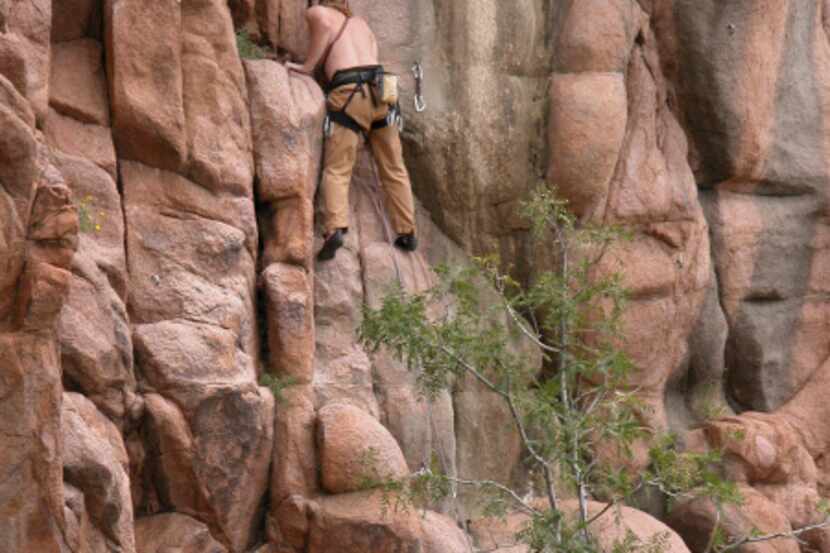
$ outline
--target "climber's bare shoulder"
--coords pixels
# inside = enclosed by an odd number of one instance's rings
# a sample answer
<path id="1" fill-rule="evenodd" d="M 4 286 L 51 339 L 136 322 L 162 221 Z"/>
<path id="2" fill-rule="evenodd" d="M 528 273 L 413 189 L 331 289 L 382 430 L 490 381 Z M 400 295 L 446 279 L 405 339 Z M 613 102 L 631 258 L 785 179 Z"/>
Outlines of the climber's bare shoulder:
<path id="1" fill-rule="evenodd" d="M 378 52 L 374 34 L 365 20 L 359 17 L 353 17 L 341 38 L 333 47 L 326 67 L 326 71 L 330 78 L 337 70 L 354 67 L 374 65 L 378 64 Z"/>
<path id="2" fill-rule="evenodd" d="M 353 67 L 377 64 L 378 52 L 375 36 L 365 19 L 358 16 L 353 16 L 340 38 L 331 50 L 326 65 L 325 70 L 330 79 L 337 70 Z M 321 40 L 323 48 L 334 40 L 346 20 L 345 16 L 337 10 L 328 7 L 316 5 L 308 8 L 306 15 L 313 39 Z"/>

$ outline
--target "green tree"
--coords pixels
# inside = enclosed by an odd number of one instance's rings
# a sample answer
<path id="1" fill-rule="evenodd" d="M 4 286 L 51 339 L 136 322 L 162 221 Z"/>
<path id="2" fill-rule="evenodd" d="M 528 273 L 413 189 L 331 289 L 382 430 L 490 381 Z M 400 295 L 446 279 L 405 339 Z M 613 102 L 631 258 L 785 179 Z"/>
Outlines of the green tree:
<path id="1" fill-rule="evenodd" d="M 706 496 L 720 504 L 740 500 L 735 486 L 719 477 L 717 453 L 703 454 L 679 453 L 671 437 L 656 439 L 642 422 L 646 409 L 629 381 L 633 365 L 621 348 L 620 320 L 627 299 L 620 275 L 600 272 L 599 263 L 611 242 L 628 239 L 624 229 L 605 226 L 580 225 L 555 193 L 542 186 L 521 209 L 530 225 L 530 238 L 550 252 L 555 270 L 542 271 L 525 287 L 500 271 L 498 259 L 476 259 L 472 267 L 438 268 L 439 284 L 422 294 L 408 294 L 398 288 L 385 297 L 379 309 L 365 309 L 359 340 L 373 352 L 384 346 L 416 373 L 419 390 L 429 399 L 461 377 L 472 377 L 506 404 L 522 442 L 532 474 L 539 475 L 535 501 L 499 482 L 457 479 L 428 467 L 403 482 L 373 483 L 410 500 L 439 497 L 456 485 L 473 486 L 481 493 L 487 515 L 519 510 L 530 517 L 526 529 L 517 537 L 535 552 L 591 552 L 599 550 L 589 531 L 591 525 L 615 505 L 628 500 L 643 486 L 656 486 L 671 499 L 694 494 Z M 603 460 L 628 455 L 638 440 L 654 440 L 652 469 L 636 476 Z M 534 343 L 543 354 L 542 367 L 509 346 L 517 336 Z M 614 550 L 651 549 L 655 544 L 637 544 L 628 535 Z M 588 503 L 592 497 L 605 498 L 607 506 L 601 513 L 589 514 Z M 577 498 L 578 511 L 570 516 L 562 509 L 564 496 Z M 452 305 L 439 316 L 430 316 L 432 305 Z M 482 293 L 488 282 L 496 291 L 496 301 Z M 510 325 L 494 324 L 507 312 Z"/>

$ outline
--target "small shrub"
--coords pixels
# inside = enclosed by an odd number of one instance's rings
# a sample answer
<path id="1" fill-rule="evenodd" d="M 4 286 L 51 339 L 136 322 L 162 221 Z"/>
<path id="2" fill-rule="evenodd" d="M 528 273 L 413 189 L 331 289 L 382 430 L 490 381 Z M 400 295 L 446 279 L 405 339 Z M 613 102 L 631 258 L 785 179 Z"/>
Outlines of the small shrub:
<path id="1" fill-rule="evenodd" d="M 95 207 L 92 196 L 87 195 L 78 203 L 77 208 L 79 224 L 79 230 L 83 233 L 100 232 L 102 228 L 99 217 L 103 217 L 104 213 L 102 210 L 95 213 Z"/>
<path id="2" fill-rule="evenodd" d="M 261 59 L 265 57 L 265 50 L 254 42 L 246 30 L 240 30 L 236 32 L 236 40 L 238 52 L 241 59 Z"/>
<path id="3" fill-rule="evenodd" d="M 259 382 L 260 385 L 269 389 L 272 393 L 277 403 L 281 403 L 284 399 L 283 392 L 288 388 L 297 384 L 296 378 L 290 377 L 279 377 L 271 375 L 267 373 L 263 373 L 260 377 Z"/>

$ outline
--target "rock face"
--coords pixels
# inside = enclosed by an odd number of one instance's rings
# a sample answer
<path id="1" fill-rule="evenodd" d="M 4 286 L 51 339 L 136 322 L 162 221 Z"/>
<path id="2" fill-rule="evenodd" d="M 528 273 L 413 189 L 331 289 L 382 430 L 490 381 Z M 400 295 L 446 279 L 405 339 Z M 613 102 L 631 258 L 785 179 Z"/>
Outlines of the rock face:
<path id="1" fill-rule="evenodd" d="M 418 199 L 419 252 L 405 255 L 394 248 L 370 156 L 361 149 L 350 194 L 352 227 L 334 261 L 316 265 L 315 196 L 320 170 L 324 97 L 318 85 L 271 59 L 240 60 L 235 33 L 243 30 L 277 59 L 303 59 L 309 47 L 303 0 L 0 0 L 0 545 L 12 553 L 249 553 L 396 551 L 462 552 L 471 546 L 456 522 L 477 518 L 473 498 L 462 489 L 422 514 L 384 513 L 381 495 L 363 489 L 367 482 L 439 465 L 447 475 L 526 486 L 522 447 L 504 407 L 476 383 L 461 379 L 430 404 L 418 394 L 415 375 L 385 352 L 366 352 L 355 337 L 364 305 L 377 306 L 392 283 L 416 293 L 431 287 L 438 263 L 465 264 L 470 254 L 496 253 L 519 281 L 527 282 L 553 262 L 546 248 L 532 248 L 517 206 L 533 185 L 551 186 L 583 223 L 624 224 L 634 237 L 603 252 L 596 277 L 620 271 L 630 294 L 621 343 L 636 367 L 630 379 L 649 409 L 648 423 L 656 430 L 676 430 L 690 447 L 721 449 L 746 502 L 723 512 L 722 527 L 733 537 L 753 531 L 784 532 L 819 521 L 818 504 L 830 491 L 830 429 L 824 391 L 830 378 L 830 150 L 830 3 L 825 0 L 549 0 L 351 1 L 352 8 L 375 28 L 384 65 L 401 75 L 404 150 Z M 703 551 L 717 515 L 711 504 L 679 504 L 668 520 L 694 551 Z M 644 537 L 667 530 L 645 514 L 624 509 L 625 524 Z M 488 520 L 471 526 L 478 547 L 521 551 L 493 538 Z M 424 113 L 414 112 L 412 64 L 424 67 Z M 803 536 L 809 547 L 826 550 L 830 535 L 823 529 Z M 792 539 L 753 545 L 757 551 L 796 551 Z M 647 463 L 642 446 L 624 464 L 637 470 Z M 518 341 L 511 345 L 541 364 L 538 350 Z M 598 530 L 605 539 L 624 531 L 615 525 Z M 671 532 L 669 551 L 687 552 Z"/>
<path id="2" fill-rule="evenodd" d="M 783 404 L 799 390 L 829 355 L 826 296 L 828 175 L 826 130 L 828 126 L 827 92 L 824 86 L 830 68 L 827 47 L 826 2 L 781 2 L 760 13 L 752 2 L 737 2 L 722 14 L 718 2 L 704 2 L 695 6 L 679 1 L 671 14 L 664 6 L 656 13 L 667 72 L 673 80 L 672 98 L 690 139 L 690 159 L 712 226 L 716 264 L 723 307 L 731 328 L 726 350 L 729 386 L 735 400 L 744 408 L 771 410 Z M 730 19 L 732 26 L 710 26 L 712 20 Z M 681 65 L 695 68 L 691 71 L 681 70 Z M 779 262 L 784 253 L 789 262 Z M 710 58 L 703 50 L 715 52 Z"/>
<path id="3" fill-rule="evenodd" d="M 10 15 L 5 5 L 0 43 L 0 118 L 3 130 L 0 134 L 0 285 L 0 439 L 0 542 L 11 551 L 63 552 L 66 526 L 63 478 L 61 411 L 62 407 L 61 360 L 57 324 L 72 278 L 69 270 L 78 241 L 78 216 L 65 180 L 35 129 L 36 115 L 45 115 L 48 83 L 48 55 L 49 3 L 32 1 Z"/>
<path id="4" fill-rule="evenodd" d="M 601 551 L 613 551 L 624 547 L 625 540 L 633 540 L 634 550 L 659 550 L 668 553 L 689 553 L 689 549 L 677 533 L 658 520 L 643 512 L 624 506 L 612 508 L 603 513 L 606 505 L 601 503 L 589 501 L 587 507 L 589 517 L 599 516 L 591 527 L 591 533 Z M 512 514 L 503 519 L 484 518 L 474 521 L 471 527 L 471 533 L 478 548 L 501 553 L 525 553 L 529 550 L 527 545 L 516 543 L 515 534 L 527 526 L 529 516 L 522 514 Z M 579 508 L 578 503 L 574 500 L 562 502 L 562 510 L 569 516 L 575 516 Z"/>
<path id="5" fill-rule="evenodd" d="M 64 395 L 62 421 L 64 479 L 66 490 L 66 538 L 70 547 L 75 550 L 86 548 L 93 551 L 105 551 L 112 547 L 128 553 L 136 552 L 132 504 L 128 473 L 129 461 L 122 437 L 113 423 L 100 413 L 92 403 L 81 395 L 69 393 Z"/>
<path id="6" fill-rule="evenodd" d="M 318 412 L 317 437 L 322 484 L 325 491 L 334 494 L 358 491 L 367 484 L 380 483 L 386 480 L 403 478 L 410 473 L 397 443 L 390 433 L 375 419 L 366 413 L 355 407 L 343 404 L 329 404 Z"/>
<path id="7" fill-rule="evenodd" d="M 214 540 L 205 526 L 197 521 L 184 515 L 169 513 L 142 518 L 136 521 L 136 531 L 137 551 L 141 553 L 161 553 L 172 550 L 179 551 L 183 553 L 226 553 L 226 549 Z"/>
<path id="8" fill-rule="evenodd" d="M 412 510 L 404 511 L 388 510 L 383 504 L 382 494 L 369 492 L 353 493 L 325 498 L 311 507 L 310 528 L 307 552 L 324 553 L 339 551 L 353 551 L 357 553 L 389 553 L 401 551 L 423 551 L 427 553 L 462 553 L 469 550 L 469 545 L 463 534 L 451 521 L 435 513 L 420 514 Z"/>

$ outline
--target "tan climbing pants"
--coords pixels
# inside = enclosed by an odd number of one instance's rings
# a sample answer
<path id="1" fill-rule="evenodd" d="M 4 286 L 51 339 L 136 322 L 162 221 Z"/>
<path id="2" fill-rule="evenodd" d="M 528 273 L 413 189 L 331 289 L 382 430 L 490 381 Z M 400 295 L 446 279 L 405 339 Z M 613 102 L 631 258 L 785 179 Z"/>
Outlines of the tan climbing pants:
<path id="1" fill-rule="evenodd" d="M 403 161 L 399 132 L 396 125 L 389 125 L 381 129 L 371 130 L 372 122 L 385 119 L 390 107 L 384 103 L 374 107 L 368 85 L 361 85 L 361 90 L 357 90 L 346 108 L 346 113 L 365 131 L 378 168 L 380 179 L 385 193 L 387 210 L 396 234 L 415 232 L 414 209 L 410 179 Z M 356 161 L 360 138 L 360 134 L 333 122 L 332 131 L 325 144 L 325 164 L 322 183 L 322 197 L 325 233 L 329 234 L 335 229 L 349 227 L 349 188 L 353 167 Z M 327 106 L 330 111 L 340 111 L 357 85 L 348 83 L 333 90 L 328 95 Z"/>

